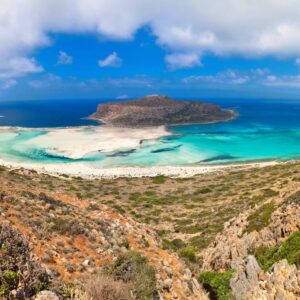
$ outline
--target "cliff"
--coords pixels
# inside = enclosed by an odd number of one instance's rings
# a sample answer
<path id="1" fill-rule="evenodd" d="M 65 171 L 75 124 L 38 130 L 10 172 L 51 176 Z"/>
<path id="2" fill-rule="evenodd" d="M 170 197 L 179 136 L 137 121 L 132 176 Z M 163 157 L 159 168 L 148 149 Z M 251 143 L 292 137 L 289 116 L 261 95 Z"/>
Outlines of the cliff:
<path id="1" fill-rule="evenodd" d="M 96 112 L 90 116 L 90 119 L 97 120 L 109 125 L 121 127 L 153 126 L 166 125 L 189 124 L 201 124 L 224 121 L 233 119 L 236 115 L 232 110 L 226 110 L 216 105 L 192 101 L 180 101 L 174 100 L 166 96 L 151 95 L 138 99 L 119 102 L 100 104 Z"/>

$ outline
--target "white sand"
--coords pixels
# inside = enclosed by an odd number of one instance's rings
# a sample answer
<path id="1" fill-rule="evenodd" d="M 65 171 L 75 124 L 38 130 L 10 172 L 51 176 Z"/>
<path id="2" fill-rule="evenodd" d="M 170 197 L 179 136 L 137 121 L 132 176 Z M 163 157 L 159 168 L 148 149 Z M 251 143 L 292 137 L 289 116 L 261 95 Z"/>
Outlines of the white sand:
<path id="1" fill-rule="evenodd" d="M 138 148 L 141 140 L 146 140 L 157 139 L 170 134 L 164 126 L 144 128 L 129 128 L 116 128 L 105 126 L 96 126 L 86 127 L 81 127 L 60 128 L 50 129 L 45 129 L 48 133 L 23 142 L 24 147 L 28 145 L 37 148 L 41 147 L 47 149 L 47 152 L 54 155 L 63 156 L 67 158 L 79 159 L 92 152 L 110 152 L 118 150 Z M 6 130 L 12 131 L 17 129 L 7 127 Z M 18 129 L 19 130 L 29 130 L 27 129 Z"/>
<path id="2" fill-rule="evenodd" d="M 277 165 L 280 162 L 274 161 L 270 161 L 247 163 L 233 164 L 202 166 L 199 165 L 195 166 L 166 166 L 144 167 L 131 167 L 109 168 L 104 168 L 100 169 L 84 163 L 60 164 L 40 164 L 8 162 L 0 159 L 0 165 L 12 168 L 18 168 L 22 167 L 26 169 L 36 170 L 38 172 L 56 175 L 62 175 L 64 174 L 72 176 L 78 176 L 86 178 L 105 178 L 128 177 L 153 177 L 159 175 L 163 175 L 171 177 L 177 177 L 181 178 L 195 176 L 193 175 L 215 172 L 222 172 L 235 169 L 237 170 Z"/>

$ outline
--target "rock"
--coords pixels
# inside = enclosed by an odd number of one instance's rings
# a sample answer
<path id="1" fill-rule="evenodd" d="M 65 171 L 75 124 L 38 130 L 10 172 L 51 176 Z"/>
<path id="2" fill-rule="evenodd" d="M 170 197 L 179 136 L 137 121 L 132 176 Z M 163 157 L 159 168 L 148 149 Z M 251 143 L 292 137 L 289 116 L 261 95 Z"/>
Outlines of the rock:
<path id="1" fill-rule="evenodd" d="M 192 271 L 191 273 L 190 269 L 185 269 L 183 278 L 184 278 L 185 281 L 188 281 L 192 279 Z"/>
<path id="2" fill-rule="evenodd" d="M 59 239 L 58 241 L 57 239 L 56 245 L 60 247 L 64 247 L 64 241 Z"/>
<path id="3" fill-rule="evenodd" d="M 164 266 L 168 267 L 169 265 L 168 261 L 167 260 L 163 260 L 162 262 L 163 266 Z"/>
<path id="4" fill-rule="evenodd" d="M 163 268 L 165 272 L 166 272 L 169 277 L 172 277 L 173 276 L 173 272 L 172 268 L 168 267 L 165 267 Z"/>
<path id="5" fill-rule="evenodd" d="M 262 272 L 259 267 L 254 257 L 249 256 L 245 261 L 240 262 L 239 268 L 235 272 L 230 282 L 233 295 L 235 300 L 257 300 L 261 299 L 294 300 L 299 299 L 300 288 L 299 283 L 300 274 L 295 265 L 289 265 L 287 260 L 282 260 L 272 266 L 271 271 L 264 274 L 264 276 L 261 275 Z"/>
<path id="6" fill-rule="evenodd" d="M 203 260 L 202 270 L 208 270 L 220 271 L 226 269 L 236 269 L 239 260 L 249 255 L 250 250 L 261 245 L 272 246 L 278 245 L 290 236 L 294 232 L 299 230 L 300 226 L 300 206 L 292 203 L 288 205 L 279 207 L 272 215 L 270 224 L 258 232 L 254 231 L 249 233 L 245 233 L 245 230 L 248 224 L 247 218 L 254 212 L 254 208 L 241 214 L 237 217 L 225 223 L 223 232 L 217 235 L 213 243 L 201 253 Z"/>
<path id="7" fill-rule="evenodd" d="M 87 259 L 81 264 L 85 267 L 94 267 L 95 266 L 93 260 L 91 259 Z"/>
<path id="8" fill-rule="evenodd" d="M 169 291 L 171 290 L 173 282 L 172 279 L 168 278 L 169 279 L 165 279 L 163 282 L 163 288 Z"/>
<path id="9" fill-rule="evenodd" d="M 236 267 L 235 272 L 230 282 L 230 284 L 234 298 L 238 300 L 246 299 L 245 297 L 253 288 L 258 286 L 259 281 L 258 276 L 262 271 L 257 262 L 254 256 L 248 256 L 245 261 L 240 260 Z"/>
<path id="10" fill-rule="evenodd" d="M 47 252 L 42 256 L 41 261 L 44 263 L 52 263 L 54 260 L 52 253 L 48 252 Z"/>
<path id="11" fill-rule="evenodd" d="M 54 292 L 48 291 L 43 291 L 39 292 L 35 297 L 34 300 L 59 300 L 59 298 Z"/>

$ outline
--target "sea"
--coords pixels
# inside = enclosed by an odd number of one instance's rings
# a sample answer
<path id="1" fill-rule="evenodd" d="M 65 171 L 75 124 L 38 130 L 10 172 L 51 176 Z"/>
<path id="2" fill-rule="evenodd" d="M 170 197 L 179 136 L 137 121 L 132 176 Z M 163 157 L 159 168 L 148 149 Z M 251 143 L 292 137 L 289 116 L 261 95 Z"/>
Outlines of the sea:
<path id="1" fill-rule="evenodd" d="M 98 152 L 89 153 L 83 157 L 76 159 L 64 156 L 54 155 L 50 146 L 40 145 L 31 142 L 38 136 L 47 134 L 56 128 L 87 126 L 88 129 L 97 126 L 104 126 L 96 122 L 83 119 L 96 110 L 97 105 L 107 101 L 82 99 L 82 100 L 0 101 L 0 159 L 12 161 L 36 163 L 63 163 L 86 162 L 100 168 L 128 166 L 198 165 L 223 164 L 264 160 L 287 160 L 300 158 L 300 100 L 240 99 L 204 99 L 204 101 L 217 104 L 223 107 L 235 110 L 238 116 L 235 120 L 213 124 L 199 125 L 171 126 L 167 128 L 170 134 L 155 140 L 141 140 L 139 146 L 133 149 L 123 148 L 108 153 Z M 19 126 L 23 129 L 18 131 Z"/>

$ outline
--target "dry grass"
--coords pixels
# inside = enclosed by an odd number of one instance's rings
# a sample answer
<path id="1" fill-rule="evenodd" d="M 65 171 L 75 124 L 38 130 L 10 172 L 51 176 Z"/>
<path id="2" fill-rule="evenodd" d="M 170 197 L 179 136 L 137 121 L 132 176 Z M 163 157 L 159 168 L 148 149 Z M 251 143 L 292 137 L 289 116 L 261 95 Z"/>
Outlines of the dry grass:
<path id="1" fill-rule="evenodd" d="M 131 291 L 130 285 L 119 281 L 115 281 L 110 277 L 98 274 L 90 276 L 84 280 L 82 285 L 82 289 L 74 291 L 73 300 L 128 300 L 132 299 L 130 289 Z"/>

